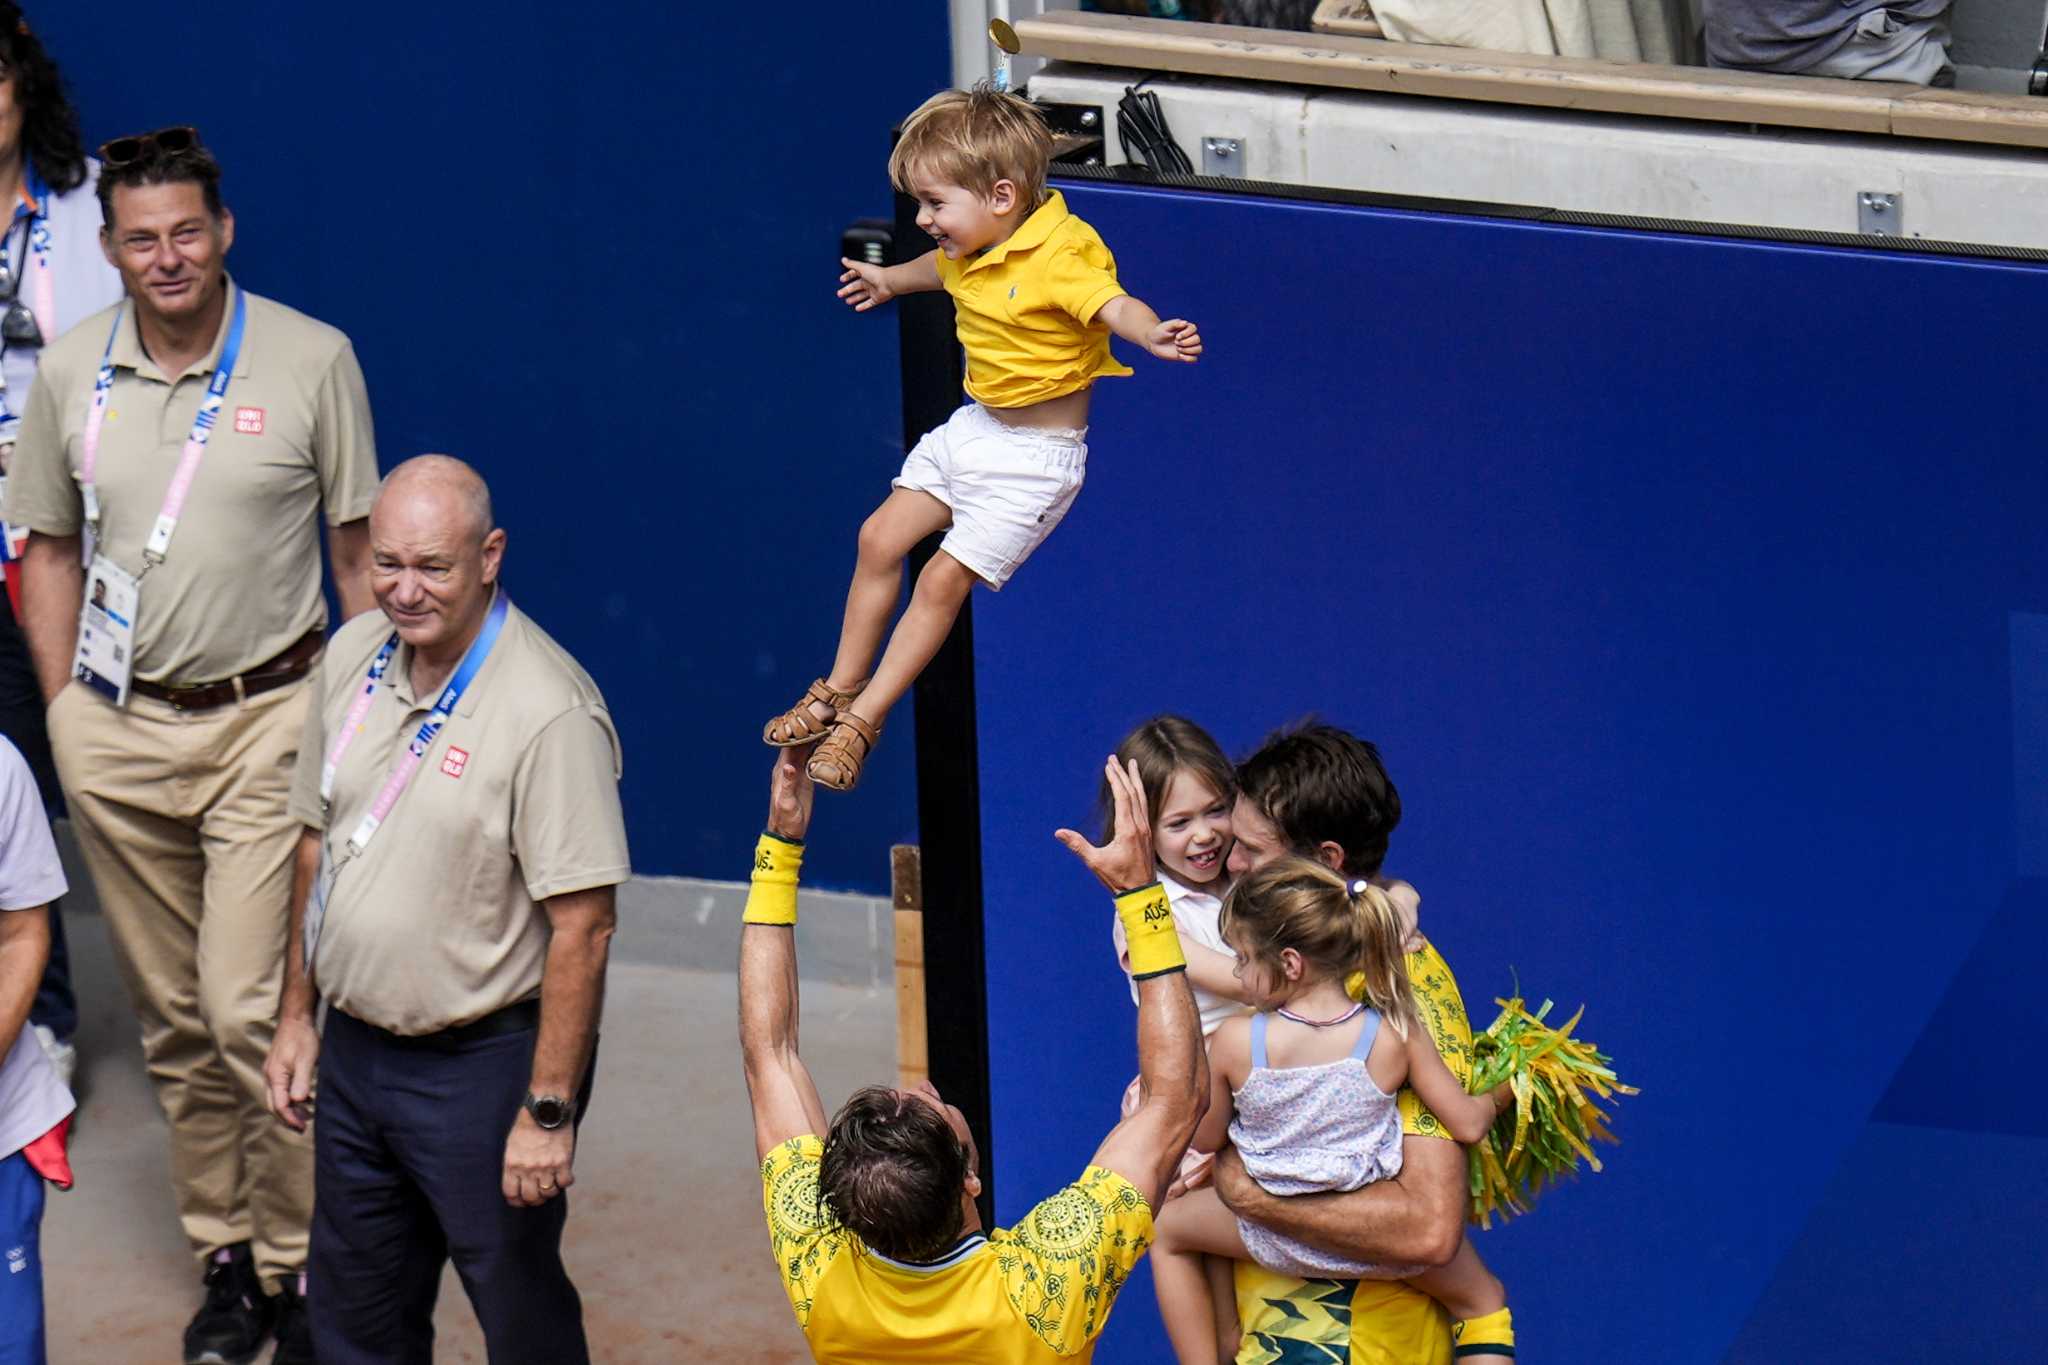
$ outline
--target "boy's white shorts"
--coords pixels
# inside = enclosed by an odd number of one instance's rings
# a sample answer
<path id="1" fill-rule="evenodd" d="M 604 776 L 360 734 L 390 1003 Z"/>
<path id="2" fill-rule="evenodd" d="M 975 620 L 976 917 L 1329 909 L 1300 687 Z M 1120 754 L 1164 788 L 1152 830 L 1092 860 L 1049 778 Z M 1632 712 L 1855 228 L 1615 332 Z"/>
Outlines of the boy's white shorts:
<path id="1" fill-rule="evenodd" d="M 1086 459 L 1085 430 L 1015 428 L 1006 425 L 972 401 L 918 441 L 892 486 L 926 492 L 950 508 L 954 520 L 940 547 L 997 591 L 1061 521 L 1083 485 Z"/>

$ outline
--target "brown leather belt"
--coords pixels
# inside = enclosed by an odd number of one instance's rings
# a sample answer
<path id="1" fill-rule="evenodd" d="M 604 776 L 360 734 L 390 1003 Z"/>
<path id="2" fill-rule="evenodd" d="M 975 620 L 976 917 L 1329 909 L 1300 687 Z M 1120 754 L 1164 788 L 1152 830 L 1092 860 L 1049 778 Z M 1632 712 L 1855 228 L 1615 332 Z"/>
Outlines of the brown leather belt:
<path id="1" fill-rule="evenodd" d="M 305 676 L 319 656 L 324 644 L 322 629 L 315 628 L 277 656 L 234 678 L 218 682 L 185 686 L 168 686 L 139 679 L 131 681 L 132 692 L 169 704 L 179 711 L 200 711 L 224 705 L 277 688 Z"/>

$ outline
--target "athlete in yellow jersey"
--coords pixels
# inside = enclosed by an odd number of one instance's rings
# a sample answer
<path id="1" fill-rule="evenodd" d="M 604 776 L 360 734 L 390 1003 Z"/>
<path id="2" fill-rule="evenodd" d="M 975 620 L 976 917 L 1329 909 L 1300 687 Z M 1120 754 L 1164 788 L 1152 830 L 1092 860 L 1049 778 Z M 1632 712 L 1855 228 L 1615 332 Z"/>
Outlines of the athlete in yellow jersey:
<path id="1" fill-rule="evenodd" d="M 1243 1339 L 1235 1365 L 1452 1365 L 1457 1349 L 1513 1355 L 1514 1333 L 1508 1308 L 1454 1325 L 1436 1301 L 1396 1280 L 1300 1280 L 1242 1261 L 1236 1265 L 1237 1305 Z M 1333 726 L 1315 724 L 1275 734 L 1239 766 L 1229 871 L 1235 877 L 1287 853 L 1316 859 L 1351 875 L 1377 879 L 1402 806 L 1374 746 Z M 1399 1177 L 1346 1193 L 1277 1197 L 1261 1189 L 1230 1150 L 1220 1156 L 1214 1177 L 1218 1193 L 1233 1212 L 1350 1259 L 1390 1264 L 1443 1264 L 1458 1249 L 1469 1201 L 1466 1152 L 1410 1091 L 1401 1092 L 1403 1170 Z M 1435 946 L 1421 940 L 1406 962 L 1424 1022 L 1452 1073 L 1466 1080 L 1472 1065 L 1470 1028 L 1456 981 Z"/>
<path id="2" fill-rule="evenodd" d="M 1106 769 L 1115 797 L 1114 837 L 1103 849 L 1064 829 L 1058 835 L 1117 896 L 1139 990 L 1140 1105 L 1109 1134 L 1078 1179 L 1039 1204 L 1016 1227 L 983 1233 L 974 1201 L 980 1190 L 977 1147 L 961 1113 L 928 1084 L 911 1091 L 875 1087 L 857 1092 L 827 1127 L 816 1088 L 797 1051 L 796 882 L 813 801 L 803 750 L 791 749 L 776 764 L 767 832 L 758 846 L 740 953 L 740 1030 L 773 1256 L 814 1357 L 820 1363 L 945 1362 L 949 1365 L 1027 1365 L 1062 1360 L 1086 1361 L 1131 1270 L 1151 1241 L 1152 1216 L 1207 1103 L 1208 1083 L 1200 1026 L 1171 913 L 1153 872 L 1149 814 L 1135 770 Z"/>

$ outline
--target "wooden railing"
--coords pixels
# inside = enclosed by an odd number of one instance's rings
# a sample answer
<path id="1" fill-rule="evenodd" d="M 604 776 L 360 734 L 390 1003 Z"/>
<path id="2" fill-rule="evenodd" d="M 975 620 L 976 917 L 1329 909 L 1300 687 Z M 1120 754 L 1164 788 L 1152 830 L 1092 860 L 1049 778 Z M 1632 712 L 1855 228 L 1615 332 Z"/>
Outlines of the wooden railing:
<path id="1" fill-rule="evenodd" d="M 1806 128 L 2032 148 L 2048 147 L 2048 98 L 1937 90 L 1911 85 L 1431 47 L 1334 34 L 1289 32 L 1076 12 L 1054 12 L 1014 23 L 1026 55 L 1088 64 L 1331 88 L 1631 115 Z"/>

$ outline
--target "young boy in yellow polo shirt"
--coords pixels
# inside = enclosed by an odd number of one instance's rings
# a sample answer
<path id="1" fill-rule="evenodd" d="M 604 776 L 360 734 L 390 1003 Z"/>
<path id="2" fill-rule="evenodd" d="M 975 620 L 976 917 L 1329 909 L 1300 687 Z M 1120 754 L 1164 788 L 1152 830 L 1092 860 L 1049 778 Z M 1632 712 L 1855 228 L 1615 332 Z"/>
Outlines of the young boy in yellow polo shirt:
<path id="1" fill-rule="evenodd" d="M 908 119 L 888 165 L 893 184 L 918 201 L 917 224 L 937 241 L 935 249 L 904 265 L 880 267 L 845 259 L 838 296 L 862 313 L 903 294 L 944 288 L 955 299 L 957 336 L 966 353 L 968 403 L 914 447 L 885 501 L 863 524 L 835 662 L 794 707 L 767 723 L 764 741 L 780 748 L 819 742 L 807 770 L 817 784 L 839 792 L 853 788 L 886 716 L 940 647 L 977 580 L 996 591 L 1063 518 L 1084 481 L 1090 386 L 1098 376 L 1132 374 L 1109 353 L 1111 332 L 1167 361 L 1194 362 L 1203 348 L 1194 324 L 1160 317 L 1118 284 L 1113 256 L 1090 225 L 1069 213 L 1059 192 L 1045 189 L 1052 140 L 1037 109 L 1021 97 L 980 87 L 934 95 Z M 944 528 L 949 532 L 925 569 L 871 679 L 868 673 L 898 597 L 902 561 L 919 541 Z"/>

